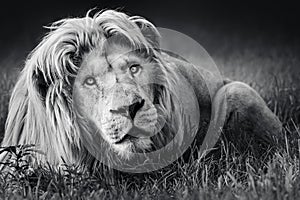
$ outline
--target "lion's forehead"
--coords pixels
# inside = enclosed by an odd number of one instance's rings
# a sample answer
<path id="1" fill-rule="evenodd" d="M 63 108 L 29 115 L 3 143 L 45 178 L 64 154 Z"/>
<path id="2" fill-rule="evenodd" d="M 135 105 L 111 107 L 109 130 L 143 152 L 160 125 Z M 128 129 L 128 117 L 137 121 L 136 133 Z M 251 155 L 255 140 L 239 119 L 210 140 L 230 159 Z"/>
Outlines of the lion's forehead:
<path id="1" fill-rule="evenodd" d="M 91 72 L 96 75 L 102 75 L 106 74 L 109 70 L 111 68 L 112 68 L 116 70 L 124 70 L 125 66 L 131 63 L 138 62 L 142 62 L 144 59 L 140 56 L 139 56 L 135 50 L 129 47 L 127 47 L 123 45 L 119 45 L 115 44 L 116 45 L 113 45 L 109 48 L 103 49 L 105 48 L 95 48 L 88 53 L 87 53 L 83 56 L 82 63 L 80 67 L 79 74 L 81 73 L 85 74 Z"/>

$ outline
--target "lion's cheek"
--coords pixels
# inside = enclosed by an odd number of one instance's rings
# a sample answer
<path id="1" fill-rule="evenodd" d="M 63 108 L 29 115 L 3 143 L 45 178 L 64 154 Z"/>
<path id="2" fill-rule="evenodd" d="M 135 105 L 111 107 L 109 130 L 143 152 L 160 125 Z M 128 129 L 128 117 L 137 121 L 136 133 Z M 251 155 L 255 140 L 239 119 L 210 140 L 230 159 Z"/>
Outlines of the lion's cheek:
<path id="1" fill-rule="evenodd" d="M 139 112 L 137 114 L 134 120 L 134 125 L 139 128 L 149 133 L 149 137 L 153 136 L 154 135 L 159 131 L 158 128 L 157 124 L 158 122 L 158 115 L 155 108 L 151 108 L 147 110 L 146 111 L 142 110 Z"/>
<path id="2" fill-rule="evenodd" d="M 92 92 L 93 93 L 89 93 L 81 88 L 77 88 L 79 87 L 73 89 L 73 105 L 74 109 L 82 115 L 82 116 L 91 120 L 101 113 L 101 102 L 98 102 L 97 99 L 97 95 Z"/>

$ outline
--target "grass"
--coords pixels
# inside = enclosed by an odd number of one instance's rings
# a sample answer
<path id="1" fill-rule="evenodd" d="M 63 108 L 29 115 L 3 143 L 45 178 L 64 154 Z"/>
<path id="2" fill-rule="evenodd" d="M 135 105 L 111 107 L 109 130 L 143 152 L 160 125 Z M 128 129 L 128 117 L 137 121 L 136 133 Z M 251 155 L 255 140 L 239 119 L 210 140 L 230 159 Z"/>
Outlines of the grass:
<path id="1" fill-rule="evenodd" d="M 56 173 L 50 168 L 31 169 L 22 158 L 31 151 L 31 146 L 13 147 L 4 150 L 10 152 L 16 158 L 9 163 L 14 172 L 10 174 L 0 174 L 0 199 L 116 199 L 273 199 L 300 199 L 300 104 L 300 97 L 299 72 L 300 58 L 297 54 L 300 48 L 291 43 L 287 44 L 283 42 L 273 43 L 266 41 L 259 37 L 245 39 L 241 37 L 219 37 L 219 43 L 218 48 L 212 49 L 210 53 L 225 76 L 248 83 L 261 94 L 269 106 L 279 117 L 284 124 L 285 144 L 283 149 L 278 150 L 267 163 L 250 156 L 244 157 L 234 152 L 229 155 L 224 144 L 222 148 L 223 155 L 221 160 L 208 160 L 202 163 L 195 159 L 185 164 L 176 163 L 163 170 L 148 174 L 120 174 L 115 178 L 110 179 L 107 174 L 97 173 L 91 174 L 87 172 L 80 173 L 72 166 L 67 166 L 65 174 Z M 8 67 L 1 67 L 0 84 L 1 91 L 0 100 L 0 131 L 3 133 L 8 104 L 9 95 L 16 79 L 16 73 Z M 14 65 L 15 63 L 2 63 L 2 65 Z M 213 35 L 211 41 L 215 40 Z"/>

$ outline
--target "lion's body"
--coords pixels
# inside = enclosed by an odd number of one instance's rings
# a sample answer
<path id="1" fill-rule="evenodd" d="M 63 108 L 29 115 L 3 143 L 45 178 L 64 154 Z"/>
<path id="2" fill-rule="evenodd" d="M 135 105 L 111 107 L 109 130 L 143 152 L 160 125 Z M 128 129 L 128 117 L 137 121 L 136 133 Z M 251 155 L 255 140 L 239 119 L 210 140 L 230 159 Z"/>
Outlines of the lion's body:
<path id="1" fill-rule="evenodd" d="M 110 162 L 119 164 L 132 159 L 140 153 L 158 150 L 173 141 L 172 152 L 184 145 L 190 145 L 190 139 L 195 140 L 200 153 L 215 146 L 222 134 L 242 149 L 253 139 L 255 148 L 258 152 L 276 144 L 276 140 L 281 137 L 281 123 L 268 107 L 258 93 L 244 83 L 220 80 L 213 73 L 198 66 L 197 67 L 178 57 L 156 50 L 158 43 L 152 39 L 158 37 L 157 31 L 151 23 L 140 17 L 129 17 L 125 14 L 113 11 L 104 11 L 93 18 L 71 19 L 55 24 L 55 28 L 31 54 L 13 92 L 10 103 L 5 135 L 2 146 L 33 144 L 45 154 L 36 154 L 37 163 L 49 163 L 53 166 L 58 166 L 64 162 L 89 167 L 94 161 L 103 159 Z M 1 159 L 7 159 L 3 153 Z M 107 36 L 110 40 L 104 41 Z"/>
<path id="2" fill-rule="evenodd" d="M 210 121 L 218 121 L 223 114 L 225 118 L 225 124 L 223 124 L 223 136 L 235 145 L 238 150 L 243 151 L 251 149 L 258 156 L 264 154 L 263 149 L 268 149 L 268 147 L 275 147 L 282 139 L 282 127 L 281 123 L 275 114 L 269 109 L 264 101 L 256 91 L 248 85 L 241 82 L 231 81 L 227 79 L 221 80 L 217 79 L 212 73 L 200 67 L 196 67 L 186 61 L 170 56 L 166 55 L 165 59 L 169 62 L 174 64 L 174 70 L 183 75 L 190 84 L 192 85 L 198 100 L 200 111 L 200 119 L 199 130 L 197 134 L 199 149 L 206 149 L 200 145 L 207 145 L 208 148 L 213 148 L 216 141 L 220 139 L 221 133 L 206 137 L 204 141 Z M 210 94 L 207 85 L 215 86 L 216 87 L 211 87 Z M 212 95 L 214 99 L 210 99 Z M 205 81 L 204 76 L 206 77 L 206 81 Z"/>

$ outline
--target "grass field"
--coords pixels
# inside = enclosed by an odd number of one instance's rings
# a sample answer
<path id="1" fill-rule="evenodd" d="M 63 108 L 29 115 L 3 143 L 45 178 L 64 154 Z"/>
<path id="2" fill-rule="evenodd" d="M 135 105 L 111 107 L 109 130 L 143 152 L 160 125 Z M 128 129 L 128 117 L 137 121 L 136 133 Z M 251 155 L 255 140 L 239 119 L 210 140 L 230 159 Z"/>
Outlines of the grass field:
<path id="1" fill-rule="evenodd" d="M 145 175 L 130 174 L 116 180 L 105 180 L 102 174 L 79 174 L 71 166 L 64 175 L 41 169 L 34 170 L 25 168 L 22 162 L 12 165 L 18 169 L 9 177 L 0 174 L 0 199 L 10 198 L 15 199 L 60 199 L 182 199 L 300 199 L 300 152 L 299 148 L 300 142 L 300 68 L 299 43 L 292 41 L 285 42 L 283 38 L 256 36 L 237 36 L 230 34 L 226 36 L 219 34 L 204 34 L 197 39 L 206 41 L 207 49 L 224 75 L 232 79 L 246 82 L 256 89 L 263 97 L 271 109 L 277 114 L 284 125 L 286 142 L 285 147 L 276 153 L 273 158 L 262 166 L 256 167 L 259 161 L 254 158 L 240 159 L 239 155 L 225 155 L 221 162 L 215 161 L 200 162 L 193 160 L 187 164 L 179 166 L 175 165 L 163 171 Z M 21 64 L 21 58 L 1 61 L 0 86 L 0 137 L 3 137 L 4 124 L 7 113 L 9 94 L 16 80 L 18 70 L 12 69 L 11 66 L 16 66 Z"/>

